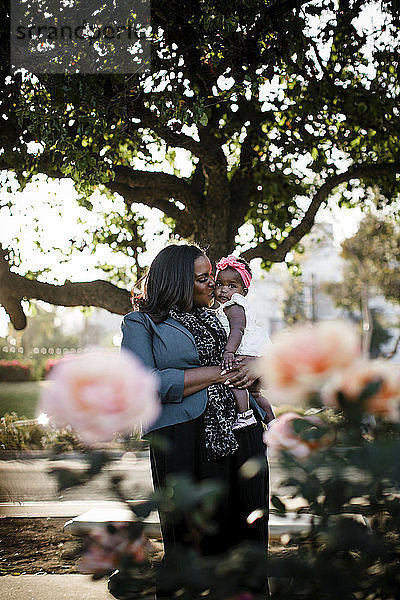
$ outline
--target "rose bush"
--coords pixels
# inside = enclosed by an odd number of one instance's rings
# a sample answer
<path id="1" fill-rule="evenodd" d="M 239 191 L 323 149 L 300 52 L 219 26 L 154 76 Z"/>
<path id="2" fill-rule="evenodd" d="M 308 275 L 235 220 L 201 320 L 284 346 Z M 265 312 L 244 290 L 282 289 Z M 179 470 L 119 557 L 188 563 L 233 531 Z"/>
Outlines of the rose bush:
<path id="1" fill-rule="evenodd" d="M 346 404 L 358 404 L 361 411 L 377 416 L 389 417 L 394 420 L 398 419 L 399 415 L 400 385 L 400 373 L 399 368 L 383 360 L 359 360 L 354 362 L 347 368 L 335 374 L 322 389 L 321 393 L 323 405 L 337 409 L 344 408 Z M 370 389 L 370 393 L 365 397 L 363 393 L 365 389 Z"/>
<path id="2" fill-rule="evenodd" d="M 313 326 L 300 326 L 278 336 L 262 361 L 263 377 L 274 399 L 291 403 L 301 402 L 305 411 L 304 419 L 293 413 L 283 414 L 265 435 L 271 457 L 279 460 L 284 476 L 281 482 L 281 495 L 272 497 L 273 506 L 284 515 L 291 498 L 300 499 L 298 512 L 311 514 L 311 527 L 300 534 L 287 536 L 285 543 L 295 550 L 284 557 L 270 557 L 269 574 L 276 579 L 272 597 L 281 600 L 305 599 L 310 600 L 386 600 L 400 597 L 400 468 L 398 461 L 400 446 L 399 406 L 400 402 L 400 368 L 382 360 L 367 360 L 360 357 L 358 340 L 352 327 L 344 323 L 321 324 Z M 327 409 L 336 413 L 335 418 L 318 424 L 306 411 Z M 371 415 L 375 417 L 374 423 L 365 420 Z"/>
<path id="3" fill-rule="evenodd" d="M 262 377 L 270 399 L 272 403 L 305 402 L 318 392 L 322 383 L 332 374 L 351 363 L 360 356 L 361 349 L 359 338 L 354 328 L 340 322 L 321 322 L 312 327 L 308 325 L 295 325 L 291 330 L 278 333 L 273 340 L 273 344 L 267 347 L 264 356 L 259 362 L 258 369 Z"/>
<path id="4" fill-rule="evenodd" d="M 89 536 L 85 552 L 79 563 L 79 569 L 84 572 L 99 575 L 110 573 L 121 566 L 121 562 L 129 560 L 133 563 L 143 563 L 148 560 L 152 545 L 142 532 L 138 535 L 133 531 L 129 525 L 121 524 L 110 524 L 97 527 L 92 530 Z"/>
<path id="5" fill-rule="evenodd" d="M 49 386 L 44 389 L 39 406 L 40 412 L 45 412 L 57 425 L 70 425 L 83 442 L 90 444 L 112 440 L 116 432 L 129 433 L 141 423 L 149 423 L 158 416 L 160 409 L 157 390 L 157 382 L 154 376 L 145 369 L 134 356 L 126 352 L 92 352 L 77 356 L 70 356 L 53 367 L 49 379 Z"/>
<path id="6" fill-rule="evenodd" d="M 161 507 L 196 529 L 199 538 L 213 523 L 212 516 L 223 493 L 212 481 L 199 484 L 177 477 L 143 503 L 128 503 L 134 517 L 133 524 L 124 529 L 110 527 L 94 534 L 81 567 L 98 577 L 117 567 L 109 580 L 109 591 L 114 597 L 129 600 L 154 594 L 156 580 L 179 591 L 181 600 L 230 600 L 245 597 L 264 600 L 266 596 L 251 592 L 259 588 L 267 569 L 272 587 L 270 598 L 274 600 L 395 600 L 400 597 L 400 484 L 399 370 L 385 362 L 361 360 L 358 338 L 353 328 L 341 322 L 294 328 L 291 332 L 280 334 L 259 364 L 274 399 L 303 403 L 304 418 L 293 412 L 281 415 L 264 436 L 271 458 L 280 462 L 280 495 L 271 497 L 273 507 L 281 516 L 287 513 L 292 499 L 296 499 L 294 511 L 299 517 L 306 511 L 308 528 L 297 534 L 287 533 L 282 541 L 287 547 L 287 552 L 271 554 L 266 564 L 264 549 L 246 542 L 221 556 L 203 556 L 194 548 L 177 548 L 184 556 L 185 570 L 182 574 L 165 564 L 154 567 L 148 559 L 146 542 L 143 536 L 144 520 L 155 508 Z M 113 365 L 113 360 L 95 360 L 84 356 L 53 368 L 55 386 L 48 393 L 42 408 L 75 427 L 84 439 L 96 442 L 142 418 L 153 418 L 157 414 L 154 382 L 138 363 L 131 367 L 131 385 L 123 379 L 128 369 Z M 89 455 L 89 468 L 83 477 L 71 472 L 59 479 L 60 489 L 77 484 L 98 473 L 107 460 L 103 453 L 95 452 Z M 242 476 L 251 479 L 256 469 L 264 466 L 253 460 L 241 467 Z M 322 420 L 309 412 L 328 408 L 336 413 L 334 420 Z M 120 477 L 113 477 L 112 488 L 120 499 L 124 498 Z M 366 435 L 364 417 L 373 414 L 377 424 Z M 261 509 L 246 516 L 250 523 L 264 513 Z M 126 389 L 131 389 L 132 397 L 127 401 Z"/>
<path id="7" fill-rule="evenodd" d="M 279 417 L 264 434 L 264 440 L 268 448 L 268 454 L 271 459 L 279 459 L 281 451 L 286 451 L 299 459 L 307 457 L 313 452 L 317 451 L 330 443 L 331 439 L 322 421 L 315 416 L 300 417 L 297 413 L 288 412 Z"/>

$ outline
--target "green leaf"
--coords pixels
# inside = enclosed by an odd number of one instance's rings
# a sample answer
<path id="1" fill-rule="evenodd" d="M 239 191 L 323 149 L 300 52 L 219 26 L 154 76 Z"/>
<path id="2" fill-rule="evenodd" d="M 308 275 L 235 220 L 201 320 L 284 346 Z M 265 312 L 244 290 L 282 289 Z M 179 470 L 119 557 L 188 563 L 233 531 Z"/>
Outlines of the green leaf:
<path id="1" fill-rule="evenodd" d="M 208 122 L 208 117 L 206 113 L 204 111 L 199 120 L 200 124 L 204 126 L 204 127 L 207 126 Z"/>
<path id="2" fill-rule="evenodd" d="M 148 517 L 150 513 L 158 509 L 160 503 L 155 499 L 153 500 L 145 501 L 140 503 L 134 504 L 130 504 L 131 511 L 139 518 L 144 519 Z"/>
<path id="3" fill-rule="evenodd" d="M 106 452 L 102 451 L 92 451 L 88 453 L 87 458 L 89 465 L 89 467 L 86 473 L 89 477 L 91 477 L 99 473 L 105 465 L 111 462 L 111 458 L 107 454 Z"/>
<path id="4" fill-rule="evenodd" d="M 378 393 L 381 387 L 383 382 L 382 379 L 377 379 L 370 382 L 365 386 L 360 395 L 360 402 L 364 402 L 374 396 Z"/>
<path id="5" fill-rule="evenodd" d="M 286 505 L 282 502 L 278 496 L 274 495 L 272 495 L 271 498 L 271 502 L 275 509 L 277 509 L 278 512 L 284 514 L 286 513 Z"/>
<path id="6" fill-rule="evenodd" d="M 79 474 L 75 472 L 68 469 L 60 468 L 54 468 L 50 470 L 50 474 L 56 477 L 58 489 L 61 492 L 66 489 L 80 485 L 84 482 L 84 478 Z"/>

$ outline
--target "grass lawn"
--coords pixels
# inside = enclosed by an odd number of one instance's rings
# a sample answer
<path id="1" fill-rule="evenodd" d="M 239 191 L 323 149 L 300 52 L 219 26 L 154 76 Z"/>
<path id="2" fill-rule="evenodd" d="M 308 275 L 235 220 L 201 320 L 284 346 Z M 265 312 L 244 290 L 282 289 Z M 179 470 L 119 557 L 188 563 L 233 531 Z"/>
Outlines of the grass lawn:
<path id="1" fill-rule="evenodd" d="M 0 417 L 7 413 L 15 412 L 19 416 L 24 416 L 28 418 L 32 418 L 36 417 L 36 407 L 40 390 L 40 386 L 42 386 L 44 382 L 33 382 L 20 382 L 16 383 L 0 382 Z"/>

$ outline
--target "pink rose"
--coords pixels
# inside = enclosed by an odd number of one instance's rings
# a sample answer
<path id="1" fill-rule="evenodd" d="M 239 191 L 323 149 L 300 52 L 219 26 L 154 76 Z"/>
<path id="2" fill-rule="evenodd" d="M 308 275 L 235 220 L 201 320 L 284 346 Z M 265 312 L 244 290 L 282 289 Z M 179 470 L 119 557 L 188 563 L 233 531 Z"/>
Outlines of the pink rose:
<path id="1" fill-rule="evenodd" d="M 160 411 L 156 379 L 130 352 L 103 352 L 87 353 L 60 361 L 51 371 L 48 385 L 44 389 L 40 403 L 40 412 L 46 413 L 56 424 L 63 425 L 69 424 L 85 443 L 105 442 L 112 440 L 116 432 L 129 433 L 140 424 L 154 421 Z"/>
<path id="2" fill-rule="evenodd" d="M 274 421 L 269 430 L 264 432 L 264 441 L 268 448 L 268 453 L 270 458 L 274 459 L 278 458 L 283 449 L 299 459 L 307 458 L 311 453 L 329 445 L 331 441 L 331 437 L 329 433 L 325 433 L 321 436 L 307 436 L 311 439 L 305 439 L 294 430 L 293 425 L 294 421 L 299 420 L 303 422 L 308 427 L 304 430 L 310 434 L 314 429 L 317 434 L 320 428 L 323 424 L 317 417 L 313 416 L 302 417 L 297 414 L 292 412 L 288 412 L 283 414 Z"/>
<path id="3" fill-rule="evenodd" d="M 348 368 L 336 374 L 323 388 L 321 393 L 323 404 L 329 407 L 339 408 L 337 396 L 340 391 L 348 402 L 358 402 L 363 389 L 369 384 L 380 379 L 381 384 L 376 393 L 364 401 L 363 407 L 366 412 L 378 416 L 384 416 L 394 419 L 398 419 L 400 394 L 400 375 L 399 368 L 383 360 L 375 360 L 369 361 L 361 358 Z"/>
<path id="4" fill-rule="evenodd" d="M 318 392 L 322 383 L 334 372 L 352 363 L 360 354 L 360 347 L 359 338 L 354 328 L 346 322 L 328 321 L 319 323 L 313 326 L 305 325 L 299 325 L 286 332 L 280 332 L 274 337 L 272 345 L 268 347 L 264 356 L 259 360 L 259 371 L 264 381 L 266 392 L 272 403 L 292 403 L 298 401 L 306 401 L 309 397 Z"/>
<path id="5" fill-rule="evenodd" d="M 102 574 L 108 571 L 112 571 L 117 569 L 122 558 L 130 557 L 134 562 L 141 563 L 148 559 L 149 552 L 152 550 L 152 546 L 148 539 L 143 535 L 135 539 L 130 539 L 130 529 L 125 525 L 115 525 L 113 532 L 106 526 L 101 526 L 94 528 L 89 537 L 89 544 L 85 553 L 78 564 L 80 571 L 87 573 Z"/>

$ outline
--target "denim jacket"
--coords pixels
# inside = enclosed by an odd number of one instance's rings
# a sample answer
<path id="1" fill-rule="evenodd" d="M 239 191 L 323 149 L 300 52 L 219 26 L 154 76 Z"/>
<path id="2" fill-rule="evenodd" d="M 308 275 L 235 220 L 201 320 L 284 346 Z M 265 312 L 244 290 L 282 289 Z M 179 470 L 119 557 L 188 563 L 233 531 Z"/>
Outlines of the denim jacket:
<path id="1" fill-rule="evenodd" d="M 206 388 L 183 398 L 184 380 L 184 370 L 191 368 L 200 367 L 199 357 L 193 336 L 187 329 L 175 320 L 169 317 L 163 322 L 156 325 L 147 314 L 138 311 L 132 311 L 125 316 L 122 323 L 122 348 L 129 350 L 141 360 L 143 364 L 157 375 L 159 383 L 159 395 L 162 406 L 161 416 L 147 429 L 146 433 L 167 426 L 176 424 L 194 419 L 200 416 L 205 410 L 208 396 Z M 255 408 L 264 416 L 256 404 L 252 402 Z"/>

